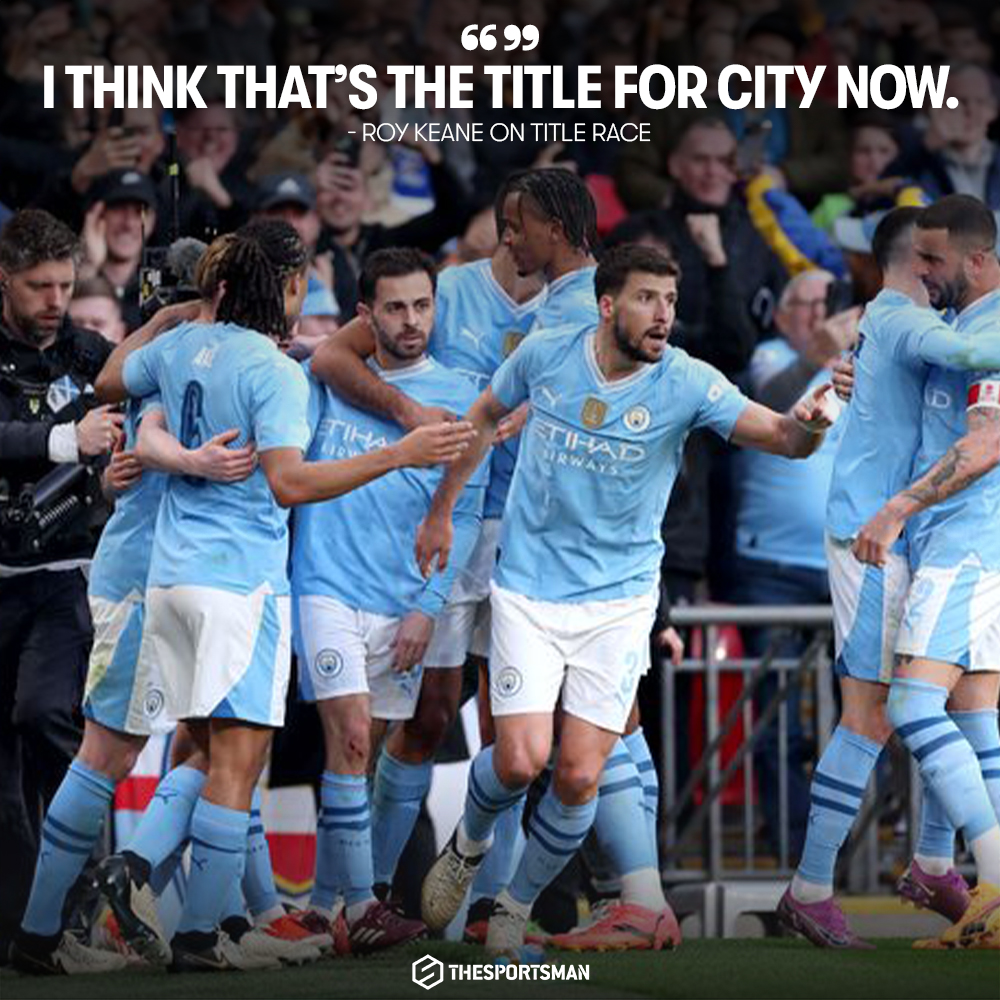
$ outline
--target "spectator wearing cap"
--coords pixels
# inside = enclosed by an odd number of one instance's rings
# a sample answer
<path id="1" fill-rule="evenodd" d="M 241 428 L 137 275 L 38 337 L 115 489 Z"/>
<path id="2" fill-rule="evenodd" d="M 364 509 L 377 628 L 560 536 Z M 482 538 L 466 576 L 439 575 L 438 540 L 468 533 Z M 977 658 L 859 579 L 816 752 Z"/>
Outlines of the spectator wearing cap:
<path id="1" fill-rule="evenodd" d="M 114 289 L 105 277 L 98 276 L 78 281 L 69 305 L 69 317 L 77 327 L 97 332 L 112 345 L 117 345 L 125 338 L 126 330 L 119 301 Z"/>
<path id="2" fill-rule="evenodd" d="M 793 93 L 784 109 L 776 108 L 734 110 L 723 107 L 718 101 L 707 101 L 705 111 L 668 110 L 652 118 L 649 142 L 624 145 L 616 176 L 620 194 L 629 208 L 637 209 L 670 203 L 674 188 L 666 168 L 669 152 L 676 144 L 678 135 L 696 117 L 722 118 L 732 130 L 740 146 L 741 158 L 749 167 L 766 166 L 784 186 L 811 208 L 825 194 L 846 187 L 846 155 L 847 139 L 840 111 L 816 99 L 808 109 L 800 109 Z M 752 69 L 757 66 L 793 65 L 799 62 L 805 39 L 794 20 L 777 11 L 759 17 L 748 29 L 732 61 Z"/>
<path id="3" fill-rule="evenodd" d="M 84 261 L 81 267 L 81 279 L 101 275 L 110 283 L 120 303 L 123 318 L 129 330 L 136 329 L 141 323 L 139 304 L 139 272 L 144 244 L 153 237 L 157 220 L 157 199 L 155 186 L 148 176 L 136 170 L 114 170 L 95 181 L 88 191 L 87 208 L 83 229 Z"/>
<path id="4" fill-rule="evenodd" d="M 905 151 L 888 169 L 886 173 L 908 177 L 933 200 L 954 193 L 971 195 L 985 202 L 993 211 L 1000 210 L 1000 147 L 988 138 L 988 132 L 998 113 L 997 80 L 986 70 L 974 64 L 951 68 L 945 94 L 959 101 L 957 108 L 942 107 L 928 110 L 928 126 L 918 146 Z"/>
<path id="5" fill-rule="evenodd" d="M 303 360 L 311 355 L 324 340 L 338 329 L 339 324 L 340 308 L 331 290 L 314 276 L 309 276 L 307 291 L 300 315 L 292 330 L 292 339 L 286 353 L 297 360 Z"/>
<path id="6" fill-rule="evenodd" d="M 317 248 L 322 228 L 322 222 L 316 208 L 316 192 L 308 178 L 298 173 L 286 172 L 266 176 L 257 185 L 254 201 L 254 216 L 280 219 L 287 222 L 296 230 L 312 257 L 312 277 L 331 291 L 335 302 L 344 304 L 343 308 L 348 315 L 353 315 L 357 297 L 356 285 L 351 265 L 344 250 L 336 243 L 331 243 L 324 252 L 318 253 Z"/>

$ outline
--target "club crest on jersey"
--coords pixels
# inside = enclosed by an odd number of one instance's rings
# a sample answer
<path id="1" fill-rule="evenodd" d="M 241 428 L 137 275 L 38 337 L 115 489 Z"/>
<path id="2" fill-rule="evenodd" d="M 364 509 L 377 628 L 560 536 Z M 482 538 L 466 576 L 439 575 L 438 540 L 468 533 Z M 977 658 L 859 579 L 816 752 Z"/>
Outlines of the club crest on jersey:
<path id="1" fill-rule="evenodd" d="M 335 678 L 342 672 L 344 665 L 342 657 L 336 650 L 330 649 L 323 649 L 317 655 L 315 661 L 315 668 L 318 674 L 326 678 Z"/>
<path id="2" fill-rule="evenodd" d="M 651 420 L 651 413 L 644 405 L 638 405 L 630 408 L 625 414 L 624 422 L 628 430 L 634 433 L 640 433 L 646 430 L 650 426 Z"/>
<path id="3" fill-rule="evenodd" d="M 595 429 L 603 426 L 607 411 L 607 404 L 601 400 L 594 397 L 588 397 L 585 401 L 582 409 L 581 416 L 582 421 L 585 426 L 591 429 Z"/>
<path id="4" fill-rule="evenodd" d="M 505 334 L 502 350 L 504 358 L 509 357 L 525 338 L 526 334 L 516 331 L 511 331 Z"/>

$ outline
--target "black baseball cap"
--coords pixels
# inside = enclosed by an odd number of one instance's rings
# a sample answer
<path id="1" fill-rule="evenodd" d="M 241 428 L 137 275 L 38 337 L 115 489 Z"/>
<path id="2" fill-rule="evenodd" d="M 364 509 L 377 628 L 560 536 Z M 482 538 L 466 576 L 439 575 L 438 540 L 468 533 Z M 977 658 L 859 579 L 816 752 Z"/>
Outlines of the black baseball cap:
<path id="1" fill-rule="evenodd" d="M 158 202 L 156 188 L 149 176 L 135 169 L 118 169 L 107 173 L 96 179 L 89 187 L 87 193 L 87 202 L 88 208 L 98 201 L 102 201 L 108 206 L 130 202 L 138 202 L 151 209 L 156 209 Z"/>
<path id="2" fill-rule="evenodd" d="M 265 211 L 278 205 L 293 204 L 308 210 L 315 208 L 316 200 L 315 190 L 309 180 L 302 174 L 286 172 L 267 176 L 259 182 L 256 192 L 256 211 Z"/>

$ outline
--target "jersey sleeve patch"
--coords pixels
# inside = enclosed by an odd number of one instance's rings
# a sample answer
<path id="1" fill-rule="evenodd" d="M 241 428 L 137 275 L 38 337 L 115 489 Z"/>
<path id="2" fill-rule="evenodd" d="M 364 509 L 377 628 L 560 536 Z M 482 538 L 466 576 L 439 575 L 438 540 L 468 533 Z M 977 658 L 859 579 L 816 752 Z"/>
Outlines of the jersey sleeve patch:
<path id="1" fill-rule="evenodd" d="M 1000 376 L 977 381 L 970 387 L 967 402 L 968 409 L 983 408 L 1000 409 Z"/>

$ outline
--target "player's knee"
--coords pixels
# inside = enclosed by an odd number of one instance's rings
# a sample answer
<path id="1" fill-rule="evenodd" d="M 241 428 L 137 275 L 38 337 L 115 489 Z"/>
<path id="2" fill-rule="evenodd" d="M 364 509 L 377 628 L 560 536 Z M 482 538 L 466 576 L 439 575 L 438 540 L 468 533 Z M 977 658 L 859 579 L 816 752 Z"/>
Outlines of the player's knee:
<path id="1" fill-rule="evenodd" d="M 553 784 L 556 796 L 566 805 L 575 805 L 588 801 L 596 795 L 602 769 L 598 761 L 559 762 L 554 775 Z"/>
<path id="2" fill-rule="evenodd" d="M 404 730 L 406 743 L 411 751 L 420 753 L 428 757 L 434 753 L 444 740 L 455 717 L 451 703 L 447 698 L 433 698 L 422 704 L 417 715 L 405 723 Z"/>
<path id="3" fill-rule="evenodd" d="M 363 773 L 367 765 L 371 738 L 371 725 L 368 716 L 346 719 L 335 737 L 334 756 L 337 770 L 345 770 L 349 773 Z"/>
<path id="4" fill-rule="evenodd" d="M 845 709 L 841 717 L 840 725 L 855 733 L 881 745 L 886 743 L 894 727 L 888 716 L 885 704 L 871 705 L 860 708 Z"/>
<path id="5" fill-rule="evenodd" d="M 544 767 L 545 759 L 539 760 L 528 745 L 521 745 L 507 748 L 500 752 L 494 754 L 494 764 L 497 775 L 502 783 L 509 788 L 521 788 L 531 784 Z"/>

